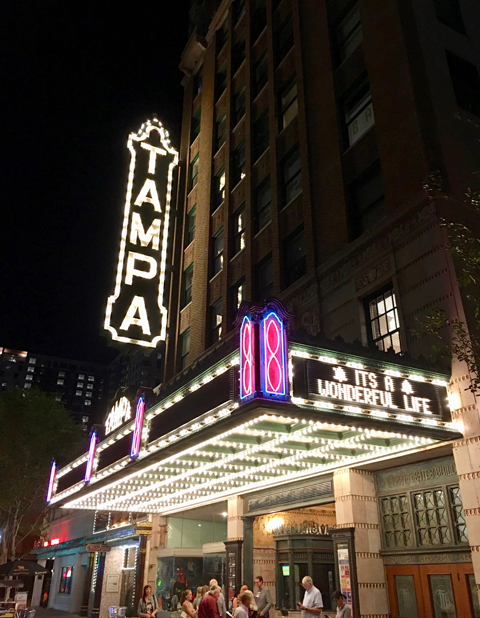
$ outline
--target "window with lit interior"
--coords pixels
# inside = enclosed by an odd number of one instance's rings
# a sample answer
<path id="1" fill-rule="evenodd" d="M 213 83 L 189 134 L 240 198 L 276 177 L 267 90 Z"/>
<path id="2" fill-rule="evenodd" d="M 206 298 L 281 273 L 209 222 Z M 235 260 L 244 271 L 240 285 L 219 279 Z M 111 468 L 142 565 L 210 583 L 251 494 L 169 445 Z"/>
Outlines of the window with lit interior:
<path id="1" fill-rule="evenodd" d="M 245 140 L 241 140 L 243 141 L 233 150 L 232 155 L 232 169 L 231 173 L 232 187 L 239 183 L 245 176 L 246 166 Z"/>
<path id="2" fill-rule="evenodd" d="M 402 348 L 400 334 L 400 327 L 398 311 L 396 299 L 392 286 L 390 285 L 380 290 L 365 300 L 365 306 L 367 314 L 367 323 L 369 339 L 382 351 L 386 351 L 392 348 L 395 353 L 402 353 Z"/>
<path id="3" fill-rule="evenodd" d="M 212 344 L 217 342 L 221 338 L 222 334 L 222 299 L 218 299 L 210 308 L 209 314 L 209 318 L 210 340 Z"/>
<path id="4" fill-rule="evenodd" d="M 71 594 L 72 587 L 73 573 L 73 566 L 68 566 L 66 567 L 61 567 L 59 589 L 59 593 L 64 594 Z"/>
<path id="5" fill-rule="evenodd" d="M 347 143 L 350 147 L 357 142 L 362 136 L 374 126 L 375 122 L 370 87 L 368 83 L 364 82 L 351 93 L 346 99 L 344 105 L 345 128 L 347 136 Z"/>
<path id="6" fill-rule="evenodd" d="M 216 210 L 220 206 L 224 200 L 225 196 L 225 185 L 226 179 L 225 174 L 225 170 L 222 168 L 213 178 L 212 206 L 212 211 Z"/>
<path id="7" fill-rule="evenodd" d="M 223 251 L 224 245 L 223 232 L 222 228 L 212 239 L 212 277 L 222 270 L 223 266 Z"/>
<path id="8" fill-rule="evenodd" d="M 232 257 L 244 249 L 245 245 L 246 224 L 245 217 L 245 208 L 243 204 L 232 216 L 232 223 L 231 227 L 232 231 Z"/>
<path id="9" fill-rule="evenodd" d="M 232 316 L 232 320 L 235 318 L 236 312 L 240 306 L 244 299 L 245 291 L 245 279 L 244 277 L 237 281 L 231 288 L 231 300 Z"/>

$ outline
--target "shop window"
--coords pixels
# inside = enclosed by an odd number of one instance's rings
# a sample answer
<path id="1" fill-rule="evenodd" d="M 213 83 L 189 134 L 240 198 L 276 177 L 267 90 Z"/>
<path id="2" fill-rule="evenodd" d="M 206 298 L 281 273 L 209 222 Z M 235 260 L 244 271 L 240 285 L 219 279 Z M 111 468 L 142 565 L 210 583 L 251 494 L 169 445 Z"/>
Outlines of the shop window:
<path id="1" fill-rule="evenodd" d="M 221 204 L 224 200 L 225 196 L 225 171 L 223 167 L 214 177 L 213 180 L 212 208 L 212 211 L 216 210 Z"/>
<path id="2" fill-rule="evenodd" d="M 218 299 L 210 308 L 209 317 L 210 341 L 212 344 L 216 342 L 221 338 L 222 334 L 222 299 Z"/>
<path id="3" fill-rule="evenodd" d="M 298 113 L 297 85 L 295 77 L 292 77 L 281 91 L 279 97 L 280 119 L 280 130 L 285 129 L 294 119 Z"/>
<path id="4" fill-rule="evenodd" d="M 199 164 L 199 155 L 197 154 L 190 164 L 189 179 L 189 190 L 192 190 L 196 185 L 198 180 Z"/>
<path id="5" fill-rule="evenodd" d="M 218 150 L 226 140 L 226 113 L 224 113 L 215 121 L 215 149 Z"/>
<path id="6" fill-rule="evenodd" d="M 186 220 L 186 245 L 188 245 L 193 241 L 195 237 L 196 219 L 196 205 L 187 213 Z"/>
<path id="7" fill-rule="evenodd" d="M 182 299 L 181 306 L 182 308 L 191 302 L 192 296 L 193 271 L 193 262 L 185 269 L 183 273 L 182 286 Z"/>
<path id="8" fill-rule="evenodd" d="M 442 489 L 433 489 L 419 492 L 414 492 L 412 496 L 415 521 L 415 525 L 417 532 L 417 538 L 419 546 L 435 546 L 449 544 L 452 542 L 448 517 L 446 501 L 444 493 Z"/>
<path id="9" fill-rule="evenodd" d="M 245 59 L 245 39 L 243 38 L 238 41 L 235 44 L 232 51 L 232 61 L 233 75 L 239 69 Z"/>
<path id="10" fill-rule="evenodd" d="M 231 172 L 232 176 L 231 178 L 233 187 L 241 181 L 245 177 L 246 167 L 245 141 L 244 140 L 232 151 L 232 170 Z"/>
<path id="11" fill-rule="evenodd" d="M 468 543 L 468 534 L 465 515 L 459 485 L 455 486 L 450 486 L 448 490 L 450 506 L 454 528 L 456 543 Z"/>
<path id="12" fill-rule="evenodd" d="M 233 125 L 235 126 L 241 119 L 245 115 L 246 95 L 246 88 L 244 83 L 234 94 L 233 107 Z"/>
<path id="13" fill-rule="evenodd" d="M 284 204 L 288 204 L 298 196 L 302 191 L 302 173 L 299 147 L 297 146 L 288 154 L 283 163 Z"/>
<path id="14" fill-rule="evenodd" d="M 194 76 L 194 97 L 198 95 L 202 90 L 203 86 L 203 67 L 202 65 Z"/>
<path id="15" fill-rule="evenodd" d="M 455 55 L 446 50 L 446 55 L 457 105 L 462 109 L 480 117 L 480 79 L 477 67 L 473 64 Z"/>
<path id="16" fill-rule="evenodd" d="M 252 36 L 252 41 L 255 41 L 260 35 L 266 27 L 267 23 L 266 3 L 265 0 L 259 0 L 256 4 L 253 12 L 251 20 Z"/>
<path id="17" fill-rule="evenodd" d="M 364 83 L 351 94 L 346 100 L 344 106 L 345 127 L 348 139 L 348 146 L 352 146 L 369 130 L 373 127 L 375 123 L 370 88 L 368 83 Z"/>
<path id="18" fill-rule="evenodd" d="M 253 150 L 254 160 L 257 160 L 269 146 L 269 121 L 268 108 L 253 124 Z"/>
<path id="19" fill-rule="evenodd" d="M 266 84 L 268 80 L 268 68 L 267 55 L 265 51 L 254 66 L 254 96 L 257 96 Z"/>
<path id="20" fill-rule="evenodd" d="M 306 256 L 305 237 L 303 227 L 301 230 L 297 231 L 283 242 L 283 267 L 285 287 L 288 287 L 304 275 L 307 271 Z"/>
<path id="21" fill-rule="evenodd" d="M 216 77 L 216 94 L 217 100 L 222 95 L 226 88 L 227 84 L 227 65 L 228 64 L 224 63 L 217 72 Z"/>
<path id="22" fill-rule="evenodd" d="M 71 594 L 73 574 L 73 566 L 61 567 L 60 578 L 59 593 L 66 594 Z"/>
<path id="23" fill-rule="evenodd" d="M 336 28 L 336 44 L 339 63 L 343 62 L 347 58 L 352 54 L 355 49 L 359 46 L 363 39 L 363 33 L 360 18 L 360 12 L 358 7 L 354 6 Z"/>
<path id="24" fill-rule="evenodd" d="M 192 118 L 191 131 L 191 141 L 193 144 L 193 142 L 198 136 L 200 132 L 201 114 L 201 107 L 199 107 L 197 111 L 195 113 Z"/>
<path id="25" fill-rule="evenodd" d="M 379 163 L 376 163 L 350 185 L 348 192 L 350 211 L 349 221 L 351 238 L 353 240 L 381 221 L 387 214 L 382 175 Z"/>
<path id="26" fill-rule="evenodd" d="M 434 5 L 436 16 L 439 21 L 465 35 L 465 29 L 463 20 L 458 0 L 434 0 Z"/>
<path id="27" fill-rule="evenodd" d="M 236 312 L 240 306 L 244 299 L 245 289 L 245 278 L 242 278 L 231 287 L 231 293 L 232 321 L 236 314 Z"/>
<path id="28" fill-rule="evenodd" d="M 400 329 L 398 312 L 396 298 L 391 285 L 379 291 L 365 301 L 367 313 L 367 323 L 369 339 L 382 351 L 386 351 L 392 348 L 395 353 L 401 353 L 402 349 L 400 337 Z"/>
<path id="29" fill-rule="evenodd" d="M 245 208 L 243 204 L 232 216 L 232 223 L 231 227 L 232 231 L 232 257 L 244 249 L 245 245 L 246 225 L 246 221 Z"/>
<path id="30" fill-rule="evenodd" d="M 223 251 L 224 247 L 223 228 L 213 237 L 212 244 L 212 265 L 211 269 L 212 277 L 222 270 L 223 266 Z"/>
<path id="31" fill-rule="evenodd" d="M 383 544 L 385 548 L 409 547 L 413 544 L 411 520 L 408 505 L 408 499 L 406 494 L 386 497 L 379 500 L 383 535 Z"/>
<path id="32" fill-rule="evenodd" d="M 256 266 L 255 273 L 257 299 L 259 302 L 263 302 L 268 298 L 273 296 L 274 289 L 273 276 L 273 263 L 271 254 L 270 254 Z"/>
<path id="33" fill-rule="evenodd" d="M 180 369 L 184 369 L 188 363 L 189 352 L 190 342 L 190 328 L 187 328 L 180 336 L 179 355 Z"/>
<path id="34" fill-rule="evenodd" d="M 254 214 L 255 232 L 259 231 L 271 221 L 271 190 L 270 179 L 269 177 L 255 190 L 254 197 Z"/>
<path id="35" fill-rule="evenodd" d="M 289 51 L 293 46 L 294 42 L 293 27 L 293 22 L 291 14 L 279 27 L 276 33 L 276 44 L 277 60 L 277 64 L 280 64 L 283 59 Z"/>
<path id="36" fill-rule="evenodd" d="M 222 49 L 226 42 L 228 38 L 228 20 L 226 19 L 221 26 L 217 31 L 216 37 L 217 53 Z"/>

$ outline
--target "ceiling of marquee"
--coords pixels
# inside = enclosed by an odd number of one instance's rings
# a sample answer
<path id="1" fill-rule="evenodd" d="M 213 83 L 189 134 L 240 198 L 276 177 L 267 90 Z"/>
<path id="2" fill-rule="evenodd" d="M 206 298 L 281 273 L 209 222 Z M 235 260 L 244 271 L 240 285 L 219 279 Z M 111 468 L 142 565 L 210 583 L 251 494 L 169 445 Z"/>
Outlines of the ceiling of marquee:
<path id="1" fill-rule="evenodd" d="M 115 479 L 97 489 L 93 486 L 79 496 L 70 496 L 62 505 L 67 508 L 110 510 L 166 514 L 218 501 L 232 495 L 241 494 L 328 472 L 340 467 L 349 466 L 415 451 L 432 445 L 439 441 L 429 437 L 415 436 L 409 427 L 409 434 L 350 426 L 340 422 L 323 422 L 302 417 L 302 409 L 297 408 L 295 416 L 281 416 L 271 413 L 261 413 L 255 418 L 242 423 L 240 417 L 234 426 L 212 438 L 201 441 L 201 434 L 196 445 L 179 451 L 162 459 L 160 453 L 156 461 L 139 470 Z"/>

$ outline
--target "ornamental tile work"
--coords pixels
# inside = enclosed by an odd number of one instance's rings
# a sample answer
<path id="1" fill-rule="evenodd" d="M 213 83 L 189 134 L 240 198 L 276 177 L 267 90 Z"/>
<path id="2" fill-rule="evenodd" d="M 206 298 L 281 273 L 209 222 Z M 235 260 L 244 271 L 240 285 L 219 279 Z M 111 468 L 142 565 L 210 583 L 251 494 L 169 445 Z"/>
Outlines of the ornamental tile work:
<path id="1" fill-rule="evenodd" d="M 379 504 L 381 513 L 385 545 L 388 548 L 405 547 L 412 545 L 412 528 L 410 515 L 408 507 L 408 500 L 406 494 L 387 497 L 379 499 Z"/>

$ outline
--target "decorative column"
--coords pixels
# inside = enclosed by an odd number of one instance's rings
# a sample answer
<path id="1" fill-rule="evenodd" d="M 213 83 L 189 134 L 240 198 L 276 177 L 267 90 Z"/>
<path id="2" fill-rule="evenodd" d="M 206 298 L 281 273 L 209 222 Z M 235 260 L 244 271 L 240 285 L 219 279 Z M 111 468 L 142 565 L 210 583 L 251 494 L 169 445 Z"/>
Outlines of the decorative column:
<path id="1" fill-rule="evenodd" d="M 95 552 L 89 552 L 88 559 L 88 563 L 85 578 L 83 591 L 82 596 L 82 603 L 80 611 L 80 616 L 84 617 L 88 616 L 88 610 L 90 595 L 93 574 L 95 566 Z"/>
<path id="2" fill-rule="evenodd" d="M 243 547 L 244 556 L 243 565 L 243 581 L 252 591 L 253 587 L 254 576 L 253 571 L 253 529 L 254 517 L 242 517 L 243 523 L 244 544 Z"/>
<path id="3" fill-rule="evenodd" d="M 348 468 L 334 472 L 334 489 L 336 512 L 336 528 L 354 528 L 355 558 L 358 581 L 359 614 L 355 607 L 355 614 L 364 618 L 387 618 L 389 609 L 385 571 L 383 560 L 380 554 L 381 540 L 377 497 L 374 477 L 373 473 L 353 468 Z"/>

